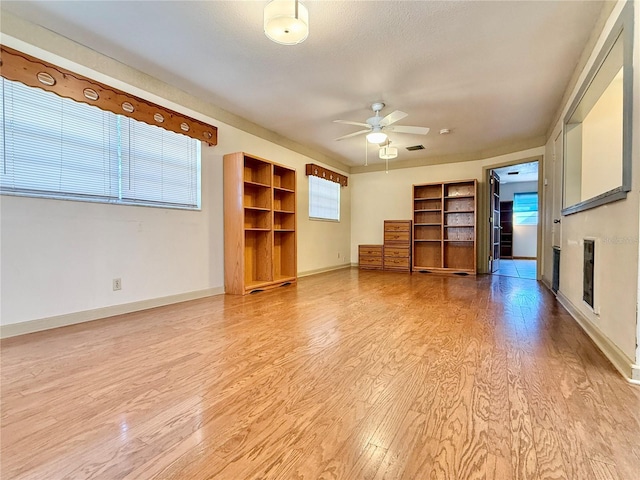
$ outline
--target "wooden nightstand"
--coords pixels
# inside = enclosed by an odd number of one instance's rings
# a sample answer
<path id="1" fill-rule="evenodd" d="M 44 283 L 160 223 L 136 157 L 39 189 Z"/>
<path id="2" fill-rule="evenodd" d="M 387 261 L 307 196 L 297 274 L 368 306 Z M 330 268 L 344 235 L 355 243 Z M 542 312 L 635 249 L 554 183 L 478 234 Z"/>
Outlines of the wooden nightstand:
<path id="1" fill-rule="evenodd" d="M 382 270 L 383 268 L 383 245 L 359 245 L 359 268 L 363 269 Z"/>

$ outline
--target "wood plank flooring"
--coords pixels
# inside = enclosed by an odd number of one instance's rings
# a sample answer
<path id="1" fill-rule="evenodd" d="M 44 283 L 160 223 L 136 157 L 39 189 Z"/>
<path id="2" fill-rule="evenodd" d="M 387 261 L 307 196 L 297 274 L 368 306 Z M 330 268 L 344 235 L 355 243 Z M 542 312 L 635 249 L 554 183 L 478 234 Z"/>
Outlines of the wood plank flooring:
<path id="1" fill-rule="evenodd" d="M 496 276 L 448 277 L 348 269 L 300 279 L 297 285 L 244 297 L 218 296 L 1 341 L 1 479 L 372 479 L 507 479 L 637 480 L 640 476 L 640 390 L 622 378 L 544 287 L 533 280 Z"/>

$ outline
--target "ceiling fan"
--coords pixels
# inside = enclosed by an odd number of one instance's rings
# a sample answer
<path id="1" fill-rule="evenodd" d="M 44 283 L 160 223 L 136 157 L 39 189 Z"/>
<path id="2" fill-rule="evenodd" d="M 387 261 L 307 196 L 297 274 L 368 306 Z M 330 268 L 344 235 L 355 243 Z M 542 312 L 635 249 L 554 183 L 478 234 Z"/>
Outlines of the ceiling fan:
<path id="1" fill-rule="evenodd" d="M 427 127 L 392 125 L 396 122 L 405 118 L 408 114 L 404 112 L 397 110 L 384 117 L 380 117 L 380 111 L 384 108 L 385 104 L 381 102 L 376 102 L 371 105 L 372 110 L 374 111 L 375 115 L 367 119 L 365 123 L 342 120 L 333 120 L 337 123 L 367 127 L 366 129 L 336 138 L 336 140 L 341 140 L 357 136 L 363 134 L 367 134 L 367 142 L 372 143 L 379 144 L 387 141 L 387 133 L 400 133 L 426 135 L 429 131 Z"/>

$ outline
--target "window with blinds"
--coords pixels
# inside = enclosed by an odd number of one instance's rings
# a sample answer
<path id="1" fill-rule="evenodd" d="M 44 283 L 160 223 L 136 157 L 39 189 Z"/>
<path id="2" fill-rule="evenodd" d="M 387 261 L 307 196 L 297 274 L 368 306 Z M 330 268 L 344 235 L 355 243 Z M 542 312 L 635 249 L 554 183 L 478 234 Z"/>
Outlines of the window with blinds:
<path id="1" fill-rule="evenodd" d="M 340 221 L 340 184 L 338 183 L 314 176 L 308 176 L 309 182 L 309 217 L 313 219 L 318 219 Z"/>
<path id="2" fill-rule="evenodd" d="M 200 209 L 200 141 L 81 103 L 16 82 L 2 79 L 1 96 L 0 148 L 2 152 L 2 164 L 0 172 L 0 193 L 18 195 L 127 204 L 134 204 L 175 208 Z"/>
<path id="3" fill-rule="evenodd" d="M 538 225 L 538 195 L 535 191 L 531 193 L 514 193 L 513 214 L 513 221 L 514 225 Z"/>

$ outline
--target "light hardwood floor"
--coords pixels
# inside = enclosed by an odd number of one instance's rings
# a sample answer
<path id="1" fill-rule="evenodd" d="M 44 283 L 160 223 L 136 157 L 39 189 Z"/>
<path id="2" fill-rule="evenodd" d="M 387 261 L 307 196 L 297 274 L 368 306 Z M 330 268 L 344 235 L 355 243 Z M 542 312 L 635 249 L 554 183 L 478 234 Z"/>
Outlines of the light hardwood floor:
<path id="1" fill-rule="evenodd" d="M 625 382 L 545 288 L 532 280 L 496 276 L 448 277 L 348 269 L 300 279 L 298 285 L 248 296 L 218 296 L 2 341 L 1 479 L 14 479 L 298 479 L 548 479 L 640 479 L 640 389 Z"/>
<path id="2" fill-rule="evenodd" d="M 499 259 L 499 269 L 492 274 L 495 275 L 508 276 L 517 278 L 536 279 L 537 274 L 536 267 L 537 261 L 528 259 Z"/>

